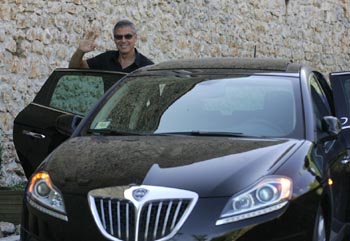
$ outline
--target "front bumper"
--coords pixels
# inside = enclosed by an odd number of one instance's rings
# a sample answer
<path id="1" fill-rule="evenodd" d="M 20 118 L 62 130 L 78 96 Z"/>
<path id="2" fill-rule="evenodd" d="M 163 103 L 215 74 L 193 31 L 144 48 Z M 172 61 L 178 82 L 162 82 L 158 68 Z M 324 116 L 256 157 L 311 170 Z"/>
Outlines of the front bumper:
<path id="1" fill-rule="evenodd" d="M 215 223 L 228 199 L 226 198 L 200 198 L 192 212 L 179 231 L 168 241 L 257 241 L 271 241 L 276 240 L 283 241 L 306 241 L 311 239 L 315 214 L 317 209 L 318 202 L 312 196 L 300 197 L 282 209 L 269 214 L 233 223 L 216 226 Z M 24 202 L 21 230 L 21 241 L 70 241 L 83 240 L 104 241 L 111 240 L 102 235 L 93 218 L 86 197 L 77 195 L 66 195 L 65 197 L 68 221 L 63 221 L 47 215 L 33 208 Z"/>

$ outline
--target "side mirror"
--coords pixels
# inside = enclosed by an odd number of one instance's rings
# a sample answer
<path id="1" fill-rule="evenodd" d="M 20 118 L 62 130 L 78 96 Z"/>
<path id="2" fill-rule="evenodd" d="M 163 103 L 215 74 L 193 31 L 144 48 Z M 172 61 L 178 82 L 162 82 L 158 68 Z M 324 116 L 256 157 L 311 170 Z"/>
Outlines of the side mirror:
<path id="1" fill-rule="evenodd" d="M 331 116 L 324 116 L 322 119 L 322 130 L 328 134 L 328 136 L 324 138 L 326 142 L 327 141 L 337 139 L 338 136 L 342 129 L 342 127 L 340 121 L 337 117 Z"/>
<path id="2" fill-rule="evenodd" d="M 56 128 L 59 133 L 69 136 L 71 136 L 74 131 L 79 124 L 83 118 L 81 116 L 66 114 L 62 114 L 64 115 L 60 115 L 56 120 Z"/>

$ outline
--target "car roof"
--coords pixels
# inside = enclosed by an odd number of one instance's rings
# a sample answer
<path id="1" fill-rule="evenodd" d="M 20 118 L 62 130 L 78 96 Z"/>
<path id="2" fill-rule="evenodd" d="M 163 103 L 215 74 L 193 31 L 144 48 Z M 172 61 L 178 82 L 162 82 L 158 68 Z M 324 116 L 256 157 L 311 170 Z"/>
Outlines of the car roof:
<path id="1" fill-rule="evenodd" d="M 135 73 L 145 72 L 162 71 L 177 70 L 188 71 L 192 73 L 197 72 L 210 72 L 214 71 L 229 73 L 227 72 L 240 73 L 299 73 L 301 65 L 292 63 L 290 60 L 281 59 L 263 58 L 243 58 L 221 57 L 216 58 L 208 58 L 188 59 L 184 59 L 172 60 L 163 62 L 143 68 L 138 71 L 135 71 Z"/>

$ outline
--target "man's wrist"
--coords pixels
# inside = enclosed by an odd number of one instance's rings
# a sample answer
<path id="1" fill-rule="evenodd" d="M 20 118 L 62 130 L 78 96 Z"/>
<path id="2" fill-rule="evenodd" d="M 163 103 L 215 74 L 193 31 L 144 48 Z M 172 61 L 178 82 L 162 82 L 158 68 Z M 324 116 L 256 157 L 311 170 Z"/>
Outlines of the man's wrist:
<path id="1" fill-rule="evenodd" d="M 76 53 L 82 55 L 82 56 L 87 52 L 85 52 L 79 48 L 76 50 Z"/>

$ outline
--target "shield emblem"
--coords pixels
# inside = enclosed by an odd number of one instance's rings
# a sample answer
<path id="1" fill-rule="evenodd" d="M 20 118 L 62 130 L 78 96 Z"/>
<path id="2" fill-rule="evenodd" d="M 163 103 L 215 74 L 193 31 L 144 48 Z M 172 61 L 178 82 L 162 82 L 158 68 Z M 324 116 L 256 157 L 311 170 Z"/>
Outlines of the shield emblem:
<path id="1" fill-rule="evenodd" d="M 148 190 L 143 188 L 139 188 L 134 190 L 133 190 L 132 194 L 134 199 L 138 201 L 140 201 L 148 192 Z"/>

